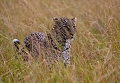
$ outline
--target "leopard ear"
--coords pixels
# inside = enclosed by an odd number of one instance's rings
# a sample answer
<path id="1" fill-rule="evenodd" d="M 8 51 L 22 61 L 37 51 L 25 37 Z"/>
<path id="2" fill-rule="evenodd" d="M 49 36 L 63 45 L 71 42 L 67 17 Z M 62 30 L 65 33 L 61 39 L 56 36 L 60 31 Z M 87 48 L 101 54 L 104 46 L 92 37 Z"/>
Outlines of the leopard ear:
<path id="1" fill-rule="evenodd" d="M 75 22 L 77 21 L 77 18 L 75 17 L 71 19 L 74 23 Z"/>
<path id="2" fill-rule="evenodd" d="M 59 20 L 58 18 L 54 17 L 53 16 L 53 21 L 56 22 Z"/>

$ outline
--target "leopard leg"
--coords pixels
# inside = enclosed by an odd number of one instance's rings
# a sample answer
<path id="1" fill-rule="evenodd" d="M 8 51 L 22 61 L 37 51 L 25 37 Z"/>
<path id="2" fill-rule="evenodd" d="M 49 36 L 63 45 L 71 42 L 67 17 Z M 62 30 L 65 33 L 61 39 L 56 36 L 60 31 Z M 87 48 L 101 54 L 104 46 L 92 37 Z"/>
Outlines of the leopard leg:
<path id="1" fill-rule="evenodd" d="M 68 65 L 66 64 L 70 64 L 69 51 L 67 50 L 62 52 L 63 56 L 63 62 L 65 67 Z"/>

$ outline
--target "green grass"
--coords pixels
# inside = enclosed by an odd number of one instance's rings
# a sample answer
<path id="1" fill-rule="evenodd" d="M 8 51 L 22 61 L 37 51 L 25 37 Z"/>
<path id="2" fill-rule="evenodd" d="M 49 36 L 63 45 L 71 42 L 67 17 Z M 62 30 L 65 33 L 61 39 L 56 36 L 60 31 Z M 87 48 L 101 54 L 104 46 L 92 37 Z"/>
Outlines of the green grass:
<path id="1" fill-rule="evenodd" d="M 120 0 L 0 0 L 0 83 L 119 83 L 120 79 L 120 4 Z M 25 36 L 26 36 L 32 32 L 37 32 L 39 31 L 47 33 L 48 32 L 52 29 L 54 22 L 53 24 L 52 18 L 55 17 L 66 17 L 71 18 L 76 17 L 77 19 L 77 30 L 74 41 L 72 42 L 71 55 L 71 64 L 68 68 L 64 68 L 62 64 L 63 63 L 57 64 L 56 63 L 51 72 L 42 61 L 34 62 L 24 62 L 21 58 L 17 59 L 15 59 L 15 55 L 11 40 L 12 41 L 14 38 L 18 38 L 22 43 Z"/>

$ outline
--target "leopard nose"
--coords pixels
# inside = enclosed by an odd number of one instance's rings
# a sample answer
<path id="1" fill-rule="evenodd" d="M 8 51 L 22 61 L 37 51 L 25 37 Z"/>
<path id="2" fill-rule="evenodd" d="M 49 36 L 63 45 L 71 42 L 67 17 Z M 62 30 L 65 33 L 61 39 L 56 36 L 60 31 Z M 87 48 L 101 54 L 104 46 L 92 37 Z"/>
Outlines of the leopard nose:
<path id="1" fill-rule="evenodd" d="M 71 36 L 71 39 L 73 39 L 73 36 Z"/>

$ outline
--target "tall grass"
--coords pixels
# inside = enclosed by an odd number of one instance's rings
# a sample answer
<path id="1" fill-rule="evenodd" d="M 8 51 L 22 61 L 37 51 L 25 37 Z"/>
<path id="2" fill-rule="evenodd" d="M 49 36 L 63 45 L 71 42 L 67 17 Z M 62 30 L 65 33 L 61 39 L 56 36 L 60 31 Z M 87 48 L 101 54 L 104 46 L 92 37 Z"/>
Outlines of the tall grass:
<path id="1" fill-rule="evenodd" d="M 0 82 L 3 83 L 119 83 L 120 81 L 120 0 L 0 0 Z M 15 59 L 15 55 L 11 41 L 15 38 L 18 38 L 22 43 L 25 36 L 26 36 L 32 32 L 36 32 L 40 31 L 45 33 L 49 32 L 52 28 L 53 27 L 53 23 L 52 18 L 54 17 L 66 17 L 70 18 L 75 17 L 77 18 L 77 29 L 75 37 L 74 35 L 74 40 L 71 45 L 72 45 L 71 52 L 71 64 L 68 68 L 64 68 L 62 64 L 56 64 L 50 73 L 49 69 L 40 61 L 36 62 L 24 62 L 21 58 L 17 59 Z"/>

